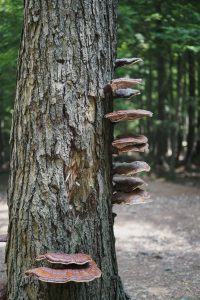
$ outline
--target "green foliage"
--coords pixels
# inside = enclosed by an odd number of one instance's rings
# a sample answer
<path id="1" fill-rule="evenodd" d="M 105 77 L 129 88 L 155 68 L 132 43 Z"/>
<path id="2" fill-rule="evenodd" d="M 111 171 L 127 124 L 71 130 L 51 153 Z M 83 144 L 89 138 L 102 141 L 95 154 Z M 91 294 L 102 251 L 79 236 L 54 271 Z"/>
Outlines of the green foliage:
<path id="1" fill-rule="evenodd" d="M 136 65 L 130 68 L 121 68 L 117 70 L 116 78 L 125 76 L 135 78 L 143 78 L 145 82 L 143 89 L 142 96 L 134 98 L 133 102 L 121 100 L 115 101 L 114 108 L 119 109 L 137 108 L 148 109 L 154 112 L 154 116 L 151 120 L 140 121 L 140 126 L 135 126 L 130 123 L 124 129 L 124 125 L 119 124 L 116 128 L 117 134 L 126 130 L 136 133 L 143 133 L 148 135 L 150 142 L 150 147 L 151 153 L 157 160 L 164 156 L 167 161 L 167 156 L 170 152 L 172 159 L 169 163 L 172 171 L 175 166 L 174 161 L 181 157 L 175 156 L 181 154 L 183 160 L 183 152 L 178 153 L 178 146 L 181 150 L 186 151 L 179 144 L 180 137 L 185 144 L 189 130 L 188 115 L 188 107 L 195 109 L 195 135 L 193 141 L 193 149 L 200 133 L 200 88 L 197 81 L 200 79 L 200 70 L 197 77 L 197 71 L 200 54 L 200 2 L 196 1 L 176 0 L 178 1 L 146 0 L 124 0 L 119 2 L 119 14 L 118 18 L 119 22 L 118 35 L 118 57 L 138 57 L 143 58 L 144 64 Z M 189 82 L 189 64 L 188 55 L 189 51 L 193 55 L 195 63 L 194 93 L 195 97 L 190 95 Z M 180 62 L 181 66 L 177 66 Z"/>
<path id="2" fill-rule="evenodd" d="M 22 24 L 22 20 L 23 4 L 21 0 L 15 0 L 14 2 L 10 0 L 0 0 L 0 36 L 1 40 L 0 47 L 0 109 L 0 132 L 1 146 L 3 143 L 3 149 L 0 149 L 0 162 L 5 153 L 8 154 L 7 147 L 8 149 L 8 143 L 11 120 L 11 115 L 12 111 L 15 92 L 16 75 L 17 55 L 19 48 L 21 30 Z"/>

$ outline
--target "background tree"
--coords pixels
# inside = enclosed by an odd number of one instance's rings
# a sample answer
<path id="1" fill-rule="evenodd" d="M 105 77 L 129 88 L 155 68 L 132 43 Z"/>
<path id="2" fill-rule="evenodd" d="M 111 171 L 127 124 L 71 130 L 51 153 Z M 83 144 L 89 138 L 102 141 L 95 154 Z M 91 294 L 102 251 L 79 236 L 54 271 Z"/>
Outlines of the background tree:
<path id="1" fill-rule="evenodd" d="M 142 127 L 133 129 L 147 133 L 151 141 L 150 154 L 155 164 L 161 164 L 169 166 L 165 169 L 169 174 L 174 175 L 175 168 L 181 164 L 186 164 L 188 168 L 194 163 L 199 164 L 199 156 L 195 150 L 198 144 L 198 125 L 199 99 L 197 87 L 198 73 L 196 60 L 199 54 L 200 7 L 199 3 L 192 1 L 169 1 L 165 2 L 158 0 L 155 1 L 134 0 L 121 2 L 119 6 L 119 35 L 118 56 L 138 56 L 144 58 L 144 68 L 140 68 L 133 74 L 133 70 L 120 70 L 120 75 L 135 76 L 146 78 L 145 82 L 144 91 L 140 100 L 132 105 L 145 108 L 154 111 L 154 117 L 149 125 L 149 121 L 142 122 Z M 116 102 L 116 107 L 122 104 Z M 128 129 L 133 130 L 132 125 Z"/>
<path id="2" fill-rule="evenodd" d="M 25 5 L 24 26 L 19 59 L 16 94 L 11 137 L 11 170 L 8 199 L 9 211 L 9 227 L 7 248 L 8 300 L 27 299 L 86 299 L 128 299 L 122 288 L 120 279 L 118 275 L 114 243 L 110 178 L 110 156 L 109 151 L 111 139 L 109 123 L 103 119 L 106 112 L 112 108 L 111 100 L 104 96 L 103 88 L 113 76 L 116 42 L 116 1 L 103 0 L 94 2 L 88 1 L 34 1 L 26 0 Z M 89 284 L 70 284 L 62 285 L 45 284 L 23 276 L 26 270 L 36 266 L 35 257 L 49 250 L 70 253 L 84 252 L 90 253 L 102 271 L 102 278 Z"/>

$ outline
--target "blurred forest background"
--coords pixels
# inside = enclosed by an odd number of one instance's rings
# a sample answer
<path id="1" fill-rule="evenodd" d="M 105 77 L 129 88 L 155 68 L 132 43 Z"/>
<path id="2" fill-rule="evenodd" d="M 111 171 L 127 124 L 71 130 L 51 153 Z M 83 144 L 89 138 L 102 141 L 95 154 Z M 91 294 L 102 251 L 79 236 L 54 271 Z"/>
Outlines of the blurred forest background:
<path id="1" fill-rule="evenodd" d="M 170 0 L 166 1 L 158 0 L 120 0 L 118 14 L 119 25 L 118 32 L 118 58 L 125 57 L 141 57 L 145 63 L 129 68 L 122 68 L 117 72 L 116 77 L 122 77 L 143 78 L 142 94 L 130 100 L 114 100 L 114 109 L 143 108 L 151 111 L 155 114 L 152 119 L 138 122 L 125 122 L 116 126 L 116 135 L 120 132 L 143 133 L 148 136 L 150 145 L 150 152 L 148 156 L 151 165 L 155 171 L 174 177 L 179 170 L 190 172 L 197 172 L 200 164 L 200 5 L 199 1 Z M 8 171 L 9 161 L 9 138 L 13 105 L 15 94 L 17 58 L 23 21 L 23 0 L 0 0 L 0 172 Z"/>

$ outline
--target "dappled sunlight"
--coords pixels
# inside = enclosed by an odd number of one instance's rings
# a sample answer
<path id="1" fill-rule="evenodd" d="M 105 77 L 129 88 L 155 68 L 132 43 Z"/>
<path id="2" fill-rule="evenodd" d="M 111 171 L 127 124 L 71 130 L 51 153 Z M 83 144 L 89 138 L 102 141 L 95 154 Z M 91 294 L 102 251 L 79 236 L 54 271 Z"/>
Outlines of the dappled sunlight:
<path id="1" fill-rule="evenodd" d="M 123 251 L 127 251 L 136 252 L 142 249 L 145 251 L 154 251 L 159 252 L 172 251 L 173 248 L 177 254 L 177 250 L 180 254 L 184 251 L 190 252 L 199 251 L 199 249 L 194 249 L 186 239 L 178 234 L 171 231 L 169 227 L 166 227 L 161 229 L 157 228 L 156 224 L 149 223 L 148 221 L 138 221 L 131 220 L 127 221 L 123 221 L 123 226 L 120 222 L 116 222 L 115 227 L 116 244 L 119 250 Z"/>

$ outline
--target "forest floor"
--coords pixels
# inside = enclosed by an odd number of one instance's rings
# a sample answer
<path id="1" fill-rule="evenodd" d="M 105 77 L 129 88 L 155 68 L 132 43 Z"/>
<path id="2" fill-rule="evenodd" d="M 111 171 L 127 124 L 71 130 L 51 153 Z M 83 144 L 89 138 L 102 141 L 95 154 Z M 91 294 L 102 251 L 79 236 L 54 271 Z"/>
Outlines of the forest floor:
<path id="1" fill-rule="evenodd" d="M 132 300 L 169 300 L 173 299 L 182 300 L 200 300 L 200 188 L 193 186 L 191 182 L 177 183 L 167 182 L 161 179 L 149 182 L 149 190 L 152 196 L 152 203 L 140 205 L 115 207 L 114 210 L 117 214 L 115 221 L 115 226 L 116 244 L 119 268 L 120 274 L 124 283 L 125 288 Z M 0 176 L 0 234 L 5 233 L 7 229 L 8 217 L 7 217 L 6 194 L 5 190 L 6 182 L 4 178 Z M 0 242 L 0 279 L 5 278 L 5 265 L 3 264 L 4 258 L 5 244 Z"/>

